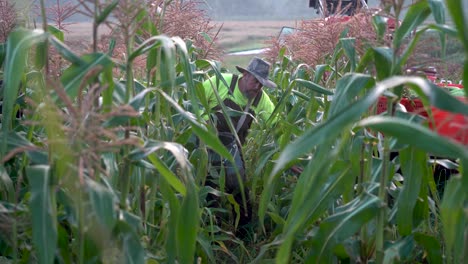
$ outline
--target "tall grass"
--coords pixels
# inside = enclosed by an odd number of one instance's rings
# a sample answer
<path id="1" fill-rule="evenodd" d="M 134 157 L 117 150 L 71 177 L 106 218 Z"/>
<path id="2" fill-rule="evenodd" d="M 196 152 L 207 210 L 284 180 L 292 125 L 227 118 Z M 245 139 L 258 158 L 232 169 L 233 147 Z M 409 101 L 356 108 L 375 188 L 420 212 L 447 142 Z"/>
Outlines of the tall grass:
<path id="1" fill-rule="evenodd" d="M 94 16 L 95 28 L 100 28 L 111 13 L 121 18 L 119 25 L 124 34 L 125 60 L 117 61 L 111 57 L 114 42 L 110 40 L 108 50 L 77 54 L 59 39 L 61 31 L 44 27 L 47 31 L 18 28 L 9 34 L 2 64 L 3 85 L 2 94 L 0 189 L 0 253 L 6 262 L 73 263 L 264 263 L 409 262 L 458 263 L 466 258 L 466 202 L 468 154 L 467 148 L 435 133 L 409 113 L 388 110 L 384 115 L 375 115 L 372 109 L 381 95 L 397 100 L 404 88 L 413 90 L 425 103 L 447 111 L 468 115 L 468 106 L 421 77 L 402 76 L 402 70 L 424 30 L 433 29 L 461 40 L 468 54 L 468 29 L 463 19 L 463 0 L 447 2 L 455 27 L 446 26 L 443 19 L 418 29 L 431 14 L 436 16 L 446 9 L 441 1 L 421 1 L 410 8 L 388 46 L 370 46 L 363 54 L 356 52 L 355 39 L 343 36 L 326 63 L 312 67 L 279 50 L 271 77 L 280 88 L 267 91 L 276 106 L 271 120 L 255 122 L 243 150 L 249 173 L 246 185 L 250 188 L 255 220 L 242 238 L 236 236 L 235 215 L 231 209 L 239 206 L 230 194 L 204 185 L 210 167 L 207 154 L 210 149 L 231 160 L 229 153 L 219 140 L 213 124 L 201 118 L 199 110 L 207 107 L 201 84 L 207 77 L 223 73 L 216 61 L 200 57 L 201 51 L 190 40 L 167 36 L 152 20 L 165 12 L 154 12 L 142 2 L 116 1 L 100 5 L 98 1 L 86 3 L 96 5 Z M 458 172 L 448 180 L 441 198 L 436 190 L 431 160 L 434 156 L 451 160 Z M 46 66 L 48 45 L 68 62 L 59 79 L 49 75 Z M 219 197 L 221 203 L 213 204 L 206 198 L 208 194 Z M 145 73 L 135 78 L 136 69 Z M 464 81 L 468 79 L 466 61 Z M 379 19 L 374 19 L 375 26 L 379 29 Z M 323 82 L 329 76 L 333 81 Z"/>

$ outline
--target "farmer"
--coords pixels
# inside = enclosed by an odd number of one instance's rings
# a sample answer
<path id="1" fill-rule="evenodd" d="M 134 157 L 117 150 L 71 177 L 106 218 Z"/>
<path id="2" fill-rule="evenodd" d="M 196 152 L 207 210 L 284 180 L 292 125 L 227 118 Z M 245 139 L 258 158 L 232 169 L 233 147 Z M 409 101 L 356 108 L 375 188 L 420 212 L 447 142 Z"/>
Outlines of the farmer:
<path id="1" fill-rule="evenodd" d="M 263 86 L 276 88 L 276 84 L 268 79 L 270 64 L 260 58 L 254 57 L 251 61 L 246 69 L 238 66 L 235 67 L 242 75 L 230 74 L 221 74 L 228 85 L 228 86 L 215 76 L 210 78 L 203 83 L 204 88 L 209 107 L 212 109 L 211 113 L 217 128 L 219 138 L 229 151 L 235 161 L 235 165 L 213 152 L 209 155 L 211 164 L 216 170 L 218 175 L 210 174 L 208 177 L 208 185 L 212 185 L 221 171 L 224 167 L 225 183 L 226 191 L 233 194 L 240 207 L 240 224 L 241 226 L 250 222 L 251 218 L 251 207 L 249 204 L 249 199 L 248 190 L 245 186 L 245 167 L 242 155 L 241 147 L 245 142 L 246 136 L 254 118 L 259 117 L 265 121 L 269 119 L 275 107 L 269 97 L 262 89 Z M 229 113 L 233 113 L 230 117 L 235 132 L 231 130 L 214 93 L 215 88 Z M 235 167 L 238 169 L 240 178 L 243 182 L 245 198 L 247 203 L 247 209 L 243 205 L 242 195 Z M 232 132 L 238 135 L 239 140 L 238 142 Z"/>

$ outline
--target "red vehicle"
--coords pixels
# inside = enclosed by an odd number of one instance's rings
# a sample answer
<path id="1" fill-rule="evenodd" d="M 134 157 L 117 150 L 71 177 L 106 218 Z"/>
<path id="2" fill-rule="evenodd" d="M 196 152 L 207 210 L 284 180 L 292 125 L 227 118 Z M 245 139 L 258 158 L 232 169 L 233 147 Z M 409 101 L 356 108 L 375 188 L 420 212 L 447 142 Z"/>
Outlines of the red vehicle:
<path id="1" fill-rule="evenodd" d="M 441 135 L 452 139 L 460 143 L 468 146 L 468 116 L 453 113 L 442 110 L 432 106 L 429 108 L 433 116 L 429 115 L 421 100 L 417 98 L 413 99 L 406 98 L 402 98 L 399 103 L 404 106 L 408 112 L 414 113 L 425 117 L 431 129 Z M 381 97 L 378 102 L 377 109 L 377 113 L 381 113 L 387 110 L 387 97 Z M 459 84 L 451 84 L 439 83 L 438 86 L 448 89 L 463 89 L 463 85 Z M 463 95 L 463 93 L 458 93 L 461 95 L 456 97 L 462 101 L 468 103 L 467 99 Z"/>

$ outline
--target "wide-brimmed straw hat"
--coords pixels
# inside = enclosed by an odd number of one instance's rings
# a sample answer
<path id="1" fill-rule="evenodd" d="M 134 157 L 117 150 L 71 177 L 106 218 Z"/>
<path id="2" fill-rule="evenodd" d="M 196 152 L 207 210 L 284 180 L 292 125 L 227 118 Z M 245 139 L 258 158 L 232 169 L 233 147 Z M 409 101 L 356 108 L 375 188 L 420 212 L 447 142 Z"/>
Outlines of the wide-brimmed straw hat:
<path id="1" fill-rule="evenodd" d="M 270 64 L 260 58 L 256 57 L 254 57 L 250 62 L 247 68 L 248 69 L 245 69 L 239 66 L 236 66 L 239 72 L 244 73 L 244 72 L 248 72 L 251 74 L 264 86 L 272 88 L 276 88 L 278 86 L 268 78 L 270 68 Z"/>

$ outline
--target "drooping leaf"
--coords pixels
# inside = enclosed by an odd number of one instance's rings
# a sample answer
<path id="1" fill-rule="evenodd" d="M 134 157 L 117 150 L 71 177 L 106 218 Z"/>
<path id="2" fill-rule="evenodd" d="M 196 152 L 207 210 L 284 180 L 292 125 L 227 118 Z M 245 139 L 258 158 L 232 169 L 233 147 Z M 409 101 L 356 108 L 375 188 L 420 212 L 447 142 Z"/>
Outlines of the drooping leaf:
<path id="1" fill-rule="evenodd" d="M 5 134 L 10 130 L 12 125 L 11 121 L 14 114 L 13 110 L 15 102 L 19 92 L 20 83 L 25 71 L 26 65 L 26 60 L 29 49 L 35 44 L 43 42 L 47 39 L 48 35 L 40 30 L 35 30 L 17 29 L 9 34 L 6 44 L 6 56 L 4 65 L 3 82 L 3 98 L 2 113 L 3 117 L 2 124 L 2 129 Z M 5 151 L 7 142 L 3 140 L 0 153 L 5 154 Z"/>
<path id="2" fill-rule="evenodd" d="M 444 237 L 444 241 L 447 247 L 446 253 L 447 255 L 447 259 L 456 263 L 457 262 L 463 260 L 464 250 L 464 233 L 460 230 L 465 230 L 467 222 L 466 215 L 464 211 L 464 204 L 467 198 L 465 186 L 462 184 L 462 180 L 458 177 L 452 177 L 446 184 L 441 206 L 441 214 L 440 212 L 443 227 Z"/>
<path id="3" fill-rule="evenodd" d="M 5 135 L 4 133 L 0 133 L 0 139 L 1 141 L 5 140 L 7 143 L 6 153 L 8 154 L 17 151 L 24 151 L 32 164 L 37 165 L 41 164 L 43 165 L 48 163 L 48 155 L 45 151 L 41 151 L 40 149 L 30 142 L 19 133 L 12 131 Z"/>
<path id="4" fill-rule="evenodd" d="M 112 69 L 113 63 L 111 59 L 107 54 L 103 53 L 93 53 L 91 54 L 86 54 L 81 57 L 81 59 L 84 63 L 80 62 L 80 64 L 73 64 L 68 68 L 64 71 L 60 79 L 64 88 L 68 95 L 73 100 L 78 94 L 80 86 L 85 86 L 95 80 L 93 78 L 97 77 L 100 73 L 105 71 L 108 69 Z M 91 77 L 90 75 L 90 70 L 96 70 Z"/>
<path id="5" fill-rule="evenodd" d="M 185 155 L 185 150 L 182 145 L 176 143 L 170 142 L 148 141 L 142 149 L 138 149 L 134 151 L 129 155 L 129 159 L 132 160 L 137 161 L 147 157 L 166 180 L 172 187 L 184 196 L 185 196 L 187 191 L 185 186 L 181 180 L 171 171 L 167 167 L 160 159 L 157 155 L 153 154 L 158 150 L 163 149 L 170 151 L 174 156 L 180 165 L 184 170 L 188 170 L 190 165 Z"/>
<path id="6" fill-rule="evenodd" d="M 62 42 L 64 42 L 65 38 L 64 36 L 64 32 L 56 27 L 52 25 L 48 25 L 47 27 L 47 31 L 49 32 L 56 38 Z"/>
<path id="7" fill-rule="evenodd" d="M 314 92 L 321 94 L 329 95 L 333 95 L 333 92 L 323 87 L 322 86 L 310 81 L 301 79 L 294 79 L 294 84 L 300 87 L 304 87 Z"/>

